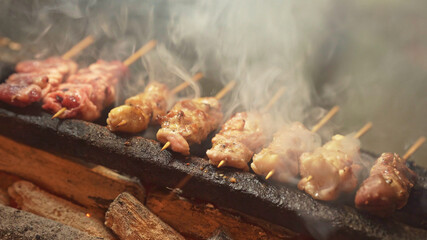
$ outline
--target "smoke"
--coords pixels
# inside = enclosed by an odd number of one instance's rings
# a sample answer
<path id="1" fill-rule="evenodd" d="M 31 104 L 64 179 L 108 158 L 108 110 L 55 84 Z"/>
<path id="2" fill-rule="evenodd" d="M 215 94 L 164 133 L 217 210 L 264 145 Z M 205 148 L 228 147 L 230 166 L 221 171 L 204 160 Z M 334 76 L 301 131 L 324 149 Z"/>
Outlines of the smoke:
<path id="1" fill-rule="evenodd" d="M 423 26 L 426 21 L 425 14 L 420 7 L 425 5 L 425 1 L 414 1 L 403 7 L 396 1 L 391 1 L 390 4 L 363 1 L 356 3 L 338 3 L 330 15 L 327 27 L 327 42 L 322 49 L 318 49 L 312 62 L 313 70 L 312 74 L 319 76 L 316 83 L 320 99 L 325 102 L 332 103 L 340 103 L 342 111 L 339 115 L 342 126 L 340 130 L 344 132 L 354 131 L 368 121 L 373 121 L 373 129 L 361 138 L 362 148 L 379 154 L 383 152 L 395 152 L 403 155 L 408 148 L 419 137 L 427 134 L 427 80 L 427 64 L 427 49 L 425 45 L 427 38 L 427 31 Z M 420 164 L 427 166 L 427 149 L 424 145 L 413 157 Z M 320 59 L 327 59 L 321 63 Z"/>
<path id="2" fill-rule="evenodd" d="M 325 18 L 325 12 L 329 9 L 328 0 L 310 4 L 299 1 L 268 1 L 254 1 L 195 1 L 191 6 L 171 1 L 169 5 L 172 16 L 169 26 L 169 36 L 172 43 L 178 46 L 191 45 L 203 72 L 222 84 L 204 84 L 205 87 L 219 89 L 223 84 L 235 79 L 238 83 L 231 95 L 224 99 L 224 104 L 227 111 L 226 118 L 237 110 L 253 111 L 262 109 L 280 87 L 286 87 L 285 93 L 270 111 L 271 117 L 277 123 L 269 126 L 271 130 L 276 130 L 280 125 L 294 121 L 304 121 L 308 116 L 316 120 L 326 111 L 320 111 L 312 102 L 313 86 L 307 71 L 307 59 L 310 59 L 322 36 Z"/>
<path id="3" fill-rule="evenodd" d="M 197 68 L 192 68 L 195 72 L 190 73 L 185 66 L 182 65 L 177 57 L 162 44 L 159 44 L 155 49 L 142 58 L 142 62 L 145 69 L 143 76 L 148 75 L 148 81 L 155 81 L 160 82 L 166 85 L 171 89 L 181 83 L 188 82 L 191 84 L 184 90 L 178 94 L 178 100 L 180 95 L 190 98 L 200 97 L 200 90 L 199 85 L 192 81 L 192 76 L 197 72 Z M 146 85 L 141 76 L 137 80 L 131 83 L 126 89 L 127 95 L 132 96 L 137 94 L 143 91 L 143 87 Z M 172 100 L 169 104 L 173 104 Z"/>
<path id="4" fill-rule="evenodd" d="M 389 4 L 367 1 L 350 3 L 337 1 L 252 1 L 191 1 L 183 3 L 174 1 L 169 1 L 169 11 L 172 16 L 169 25 L 169 38 L 172 43 L 192 51 L 202 69 L 213 82 L 202 84 L 205 88 L 204 95 L 211 95 L 232 78 L 239 82 L 232 95 L 223 100 L 228 115 L 237 110 L 256 110 L 262 108 L 280 86 L 286 87 L 286 92 L 271 111 L 278 124 L 270 125 L 277 129 L 282 122 L 302 121 L 310 128 L 334 105 L 339 105 L 341 110 L 335 118 L 319 131 L 325 141 L 334 133 L 356 131 L 368 121 L 373 121 L 374 128 L 362 138 L 362 149 L 378 153 L 392 151 L 402 154 L 419 136 L 427 134 L 427 119 L 426 69 L 427 49 L 424 44 L 427 39 L 424 12 L 419 8 L 423 1 L 416 1 L 401 8 L 396 0 Z M 427 159 L 427 151 L 424 147 L 413 156 L 423 165 L 427 164 L 423 159 Z"/>

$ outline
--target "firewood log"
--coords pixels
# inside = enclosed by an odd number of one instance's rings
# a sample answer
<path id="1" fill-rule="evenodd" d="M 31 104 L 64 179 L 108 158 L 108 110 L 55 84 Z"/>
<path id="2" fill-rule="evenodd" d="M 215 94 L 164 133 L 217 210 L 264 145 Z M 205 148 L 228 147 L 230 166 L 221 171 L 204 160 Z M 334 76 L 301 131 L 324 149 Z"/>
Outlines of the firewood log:
<path id="1" fill-rule="evenodd" d="M 0 136 L 0 162 L 0 170 L 20 177 L 26 180 L 30 181 L 48 191 L 87 207 L 107 209 L 110 203 L 121 193 L 125 191 L 131 193 L 141 201 L 144 201 L 145 191 L 140 182 L 136 179 L 121 175 L 105 167 L 98 165 L 92 165 L 81 162 L 77 163 L 73 159 L 63 158 L 41 150 L 21 144 L 2 136 Z"/>
<path id="2" fill-rule="evenodd" d="M 169 226 L 162 221 L 155 215 L 151 212 L 140 202 L 130 194 L 125 192 L 119 195 L 113 202 L 106 213 L 105 220 L 105 224 L 115 232 L 121 239 L 132 240 L 152 240 L 156 239 L 169 240 L 185 240 L 182 236 Z"/>
<path id="3" fill-rule="evenodd" d="M 10 202 L 9 201 L 9 195 L 4 190 L 0 189 L 0 203 L 1 205 L 5 205 L 8 206 Z"/>
<path id="4" fill-rule="evenodd" d="M 55 196 L 42 190 L 30 182 L 24 181 L 18 181 L 8 188 L 8 192 L 11 197 L 17 203 L 17 207 L 25 211 L 31 212 L 40 216 L 48 218 L 81 230 L 98 237 L 102 237 L 106 239 L 114 239 L 114 237 L 104 225 L 101 220 L 89 216 L 86 209 L 70 202 Z"/>
<path id="5" fill-rule="evenodd" d="M 43 239 L 56 240 L 73 240 L 77 239 L 82 240 L 92 240 L 101 239 L 55 221 L 35 215 L 31 213 L 20 210 L 10 207 L 0 205 L 0 239 L 5 240 L 18 240 L 16 239 L 25 240 Z"/>

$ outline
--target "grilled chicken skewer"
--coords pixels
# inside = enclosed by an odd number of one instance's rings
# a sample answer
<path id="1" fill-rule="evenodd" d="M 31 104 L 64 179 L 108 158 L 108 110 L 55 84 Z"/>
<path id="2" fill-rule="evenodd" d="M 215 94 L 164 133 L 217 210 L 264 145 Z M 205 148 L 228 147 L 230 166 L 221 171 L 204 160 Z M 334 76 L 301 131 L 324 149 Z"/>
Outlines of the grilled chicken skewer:
<path id="1" fill-rule="evenodd" d="M 53 57 L 43 60 L 31 60 L 19 62 L 15 67 L 16 73 L 12 74 L 3 84 L 0 84 L 0 100 L 14 106 L 24 107 L 39 101 L 46 96 L 47 93 L 56 90 L 60 83 L 69 76 L 77 71 L 78 65 L 70 59 L 92 43 L 94 40 L 92 36 L 88 36 L 77 44 L 61 57 Z"/>
<path id="2" fill-rule="evenodd" d="M 368 131 L 372 127 L 372 123 L 368 122 L 358 133 L 345 136 L 341 135 L 336 135 L 331 138 L 333 139 L 322 146 L 317 148 L 312 152 L 303 153 L 300 157 L 300 174 L 302 178 L 298 184 L 298 188 L 306 192 L 316 199 L 326 201 L 332 201 L 339 197 L 341 193 L 349 193 L 354 191 L 358 183 L 358 174 L 361 168 L 359 164 L 360 158 L 359 152 L 360 148 L 360 141 L 358 138 Z"/>
<path id="3" fill-rule="evenodd" d="M 153 81 L 146 86 L 144 92 L 129 98 L 125 102 L 125 104 L 112 109 L 108 115 L 107 122 L 107 128 L 111 131 L 135 133 L 145 130 L 148 126 L 150 122 L 154 124 L 158 123 L 157 118 L 166 114 L 168 101 L 173 97 L 173 95 L 184 89 L 191 84 L 189 82 L 185 82 L 176 87 L 171 92 L 165 84 Z M 195 82 L 199 80 L 204 76 L 200 73 L 194 75 L 193 80 Z"/>
<path id="4" fill-rule="evenodd" d="M 179 101 L 165 116 L 159 117 L 161 128 L 157 133 L 157 138 L 160 142 L 165 144 L 162 150 L 163 150 L 171 146 L 173 151 L 178 152 L 184 155 L 189 155 L 190 145 L 195 143 L 199 143 L 207 137 L 209 133 L 218 128 L 218 127 L 222 120 L 223 116 L 221 109 L 221 105 L 219 101 L 224 95 L 234 87 L 236 81 L 233 81 L 228 84 L 214 97 L 206 97 Z"/>
<path id="5" fill-rule="evenodd" d="M 80 69 L 77 73 L 69 77 L 65 83 L 60 85 L 57 91 L 49 93 L 44 100 L 43 108 L 55 113 L 52 119 L 57 117 L 62 118 L 75 118 L 90 121 L 97 119 L 100 115 L 103 108 L 112 104 L 115 99 L 115 89 L 117 84 L 128 75 L 128 66 L 134 62 L 139 58 L 155 47 L 156 41 L 152 40 L 146 44 L 122 63 L 118 61 L 107 62 L 99 59 L 97 62 L 84 69 Z"/>
<path id="6" fill-rule="evenodd" d="M 266 113 L 280 97 L 283 93 L 285 88 L 281 88 L 276 93 L 264 109 L 260 112 L 241 112 L 237 113 L 224 124 L 221 130 L 212 140 L 212 148 L 207 151 L 207 155 L 209 159 L 210 164 L 215 165 L 218 167 L 224 166 L 229 166 L 247 171 L 249 170 L 248 163 L 251 160 L 254 153 L 265 144 L 267 136 L 266 136 L 262 125 L 263 121 L 263 113 Z"/>
<path id="7" fill-rule="evenodd" d="M 275 135 L 270 145 L 257 154 L 254 155 L 251 167 L 256 174 L 264 176 L 268 179 L 273 176 L 273 179 L 280 182 L 289 183 L 294 182 L 298 174 L 299 167 L 298 167 L 300 155 L 305 152 L 310 152 L 312 151 L 321 144 L 319 136 L 315 133 L 335 115 L 339 111 L 339 107 L 335 106 L 313 127 L 311 131 L 305 128 L 302 123 L 296 122 L 281 128 Z"/>
<path id="8" fill-rule="evenodd" d="M 396 209 L 400 209 L 405 206 L 408 200 L 410 192 L 416 181 L 416 174 L 406 166 L 406 160 L 425 142 L 426 138 L 421 136 L 416 143 L 408 150 L 404 157 L 400 158 L 398 154 L 394 153 L 383 153 L 376 161 L 371 169 L 369 177 L 362 183 L 355 196 L 355 206 L 359 209 L 381 217 L 385 217 L 393 213 Z"/>

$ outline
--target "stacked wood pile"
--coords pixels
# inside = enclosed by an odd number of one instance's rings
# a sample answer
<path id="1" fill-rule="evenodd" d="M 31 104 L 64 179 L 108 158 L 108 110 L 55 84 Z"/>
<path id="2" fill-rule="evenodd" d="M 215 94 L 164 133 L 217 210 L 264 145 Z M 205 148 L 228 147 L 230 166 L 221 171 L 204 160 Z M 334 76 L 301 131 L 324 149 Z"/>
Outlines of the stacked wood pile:
<path id="1" fill-rule="evenodd" d="M 137 179 L 125 176 L 99 165 L 90 165 L 77 160 L 57 156 L 16 142 L 1 136 L 0 155 L 0 214 L 0 239 L 208 239 L 224 228 L 231 239 L 269 239 L 298 238 L 302 236 L 260 220 L 216 208 L 212 204 L 192 202 L 177 195 L 172 191 L 151 186 L 148 194 Z"/>

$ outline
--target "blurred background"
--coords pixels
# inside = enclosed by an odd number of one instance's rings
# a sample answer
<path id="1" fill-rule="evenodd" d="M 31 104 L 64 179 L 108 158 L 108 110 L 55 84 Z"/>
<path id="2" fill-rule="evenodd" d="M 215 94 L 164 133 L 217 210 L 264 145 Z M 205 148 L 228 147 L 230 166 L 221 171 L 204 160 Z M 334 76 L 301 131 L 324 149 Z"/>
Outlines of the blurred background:
<path id="1" fill-rule="evenodd" d="M 301 121 L 311 126 L 335 104 L 341 107 L 339 114 L 320 133 L 325 140 L 335 133 L 349 133 L 357 130 L 368 121 L 372 121 L 374 125 L 371 131 L 361 138 L 362 149 L 378 154 L 382 152 L 395 152 L 403 154 L 418 137 L 427 134 L 427 7 L 425 0 L 402 1 L 384 0 L 373 1 L 363 0 L 349 2 L 336 0 L 310 1 L 268 1 L 264 0 L 212 1 L 183 0 L 179 1 L 154 0 L 140 1 L 133 0 L 119 1 L 67 1 L 63 0 L 29 1 L 0 0 L 0 62 L 12 64 L 27 58 L 42 58 L 63 53 L 88 34 L 94 34 L 98 40 L 95 47 L 88 48 L 77 60 L 83 66 L 99 58 L 108 59 L 124 59 L 134 50 L 151 39 L 158 39 L 161 49 L 132 66 L 133 85 L 123 90 L 130 95 L 141 89 L 153 76 L 153 72 L 164 71 L 157 64 L 155 54 L 173 75 L 171 68 L 185 69 L 189 76 L 198 71 L 205 72 L 206 79 L 202 80 L 200 93 L 196 89 L 195 94 L 205 96 L 214 94 L 225 83 L 235 78 L 239 85 L 224 103 L 228 116 L 239 109 L 258 109 L 266 103 L 280 86 L 286 87 L 286 92 L 271 113 L 275 121 L 270 130 L 286 122 Z M 412 156 L 417 164 L 427 167 L 427 144 Z M 158 73 L 154 78 L 161 78 Z"/>

